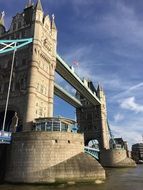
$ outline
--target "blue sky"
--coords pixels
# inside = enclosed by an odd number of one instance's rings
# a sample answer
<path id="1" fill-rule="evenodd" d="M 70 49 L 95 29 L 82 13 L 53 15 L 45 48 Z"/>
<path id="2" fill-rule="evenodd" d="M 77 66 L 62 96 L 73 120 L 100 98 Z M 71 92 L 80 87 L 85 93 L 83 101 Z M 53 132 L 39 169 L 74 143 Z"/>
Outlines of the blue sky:
<path id="1" fill-rule="evenodd" d="M 110 125 L 115 137 L 122 137 L 129 142 L 130 145 L 134 143 L 142 141 L 143 127 L 143 48 L 143 0 L 134 1 L 136 0 L 76 0 L 42 0 L 43 7 L 46 14 L 55 14 L 55 19 L 58 31 L 58 52 L 71 66 L 75 60 L 79 63 L 79 67 L 75 67 L 75 71 L 82 77 L 85 77 L 92 80 L 96 86 L 98 82 L 103 85 L 106 94 L 107 102 L 108 118 Z M 5 11 L 6 15 L 5 18 L 7 27 L 9 24 L 12 16 L 14 16 L 17 12 L 21 12 L 24 6 L 26 1 L 16 0 L 0 0 L 0 5 L 1 11 Z M 57 98 L 55 98 L 55 114 L 74 118 L 75 109 Z M 58 76 L 55 77 L 65 86 L 67 90 L 74 92 L 74 90 L 64 83 L 62 79 Z"/>

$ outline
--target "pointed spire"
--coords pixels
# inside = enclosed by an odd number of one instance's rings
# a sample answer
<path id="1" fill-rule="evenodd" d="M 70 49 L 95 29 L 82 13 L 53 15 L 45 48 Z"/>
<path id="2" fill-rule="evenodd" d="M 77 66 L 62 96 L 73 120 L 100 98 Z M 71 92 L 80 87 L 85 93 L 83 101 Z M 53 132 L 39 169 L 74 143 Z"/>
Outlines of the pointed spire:
<path id="1" fill-rule="evenodd" d="M 42 8 L 41 0 L 38 0 L 36 5 L 36 9 L 42 11 L 43 13 L 43 6 Z"/>
<path id="2" fill-rule="evenodd" d="M 32 0 L 28 0 L 28 1 L 25 7 L 26 8 L 33 6 L 33 4 Z"/>
<path id="3" fill-rule="evenodd" d="M 103 87 L 98 83 L 97 90 L 98 91 L 103 91 Z"/>
<path id="4" fill-rule="evenodd" d="M 51 28 L 56 30 L 57 28 L 56 27 L 55 20 L 55 16 L 56 15 L 52 14 L 52 24 Z"/>
<path id="5" fill-rule="evenodd" d="M 0 14 L 0 25 L 4 26 L 4 20 L 5 12 L 3 10 Z"/>

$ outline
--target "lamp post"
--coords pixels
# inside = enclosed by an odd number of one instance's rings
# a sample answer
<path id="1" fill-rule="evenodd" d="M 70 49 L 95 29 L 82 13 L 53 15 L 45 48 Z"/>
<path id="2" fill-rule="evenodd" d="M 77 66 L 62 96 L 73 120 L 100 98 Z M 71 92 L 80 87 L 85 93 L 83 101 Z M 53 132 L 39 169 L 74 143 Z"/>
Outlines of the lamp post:
<path id="1" fill-rule="evenodd" d="M 10 91 L 11 87 L 12 77 L 14 65 L 15 56 L 16 50 L 31 43 L 32 43 L 33 39 L 31 38 L 26 38 L 28 39 L 24 39 L 8 40 L 0 40 L 0 54 L 1 54 L 13 51 L 13 55 L 11 67 L 9 82 L 8 89 L 7 97 L 6 102 L 4 116 L 3 122 L 2 131 L 4 131 L 6 119 L 7 112 L 9 100 Z"/>
<path id="2" fill-rule="evenodd" d="M 8 108 L 9 98 L 11 88 L 12 76 L 13 72 L 14 64 L 15 57 L 16 49 L 14 49 L 13 54 L 12 62 L 11 67 L 10 75 L 8 89 L 7 97 L 6 102 L 4 116 L 3 122 L 2 131 L 4 131 L 6 119 L 7 111 Z M 16 42 L 14 46 L 16 47 Z"/>

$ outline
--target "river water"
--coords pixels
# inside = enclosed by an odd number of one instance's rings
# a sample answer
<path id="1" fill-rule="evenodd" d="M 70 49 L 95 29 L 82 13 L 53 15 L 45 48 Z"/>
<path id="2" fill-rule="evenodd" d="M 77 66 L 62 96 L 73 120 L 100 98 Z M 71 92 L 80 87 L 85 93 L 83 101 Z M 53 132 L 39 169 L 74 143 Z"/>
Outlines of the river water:
<path id="1" fill-rule="evenodd" d="M 52 186 L 44 185 L 18 185 L 4 184 L 0 185 L 0 190 L 143 190 L 143 165 L 139 165 L 135 168 L 121 169 L 110 169 L 106 170 L 107 179 L 106 180 L 103 184 L 85 184 L 67 185 Z"/>

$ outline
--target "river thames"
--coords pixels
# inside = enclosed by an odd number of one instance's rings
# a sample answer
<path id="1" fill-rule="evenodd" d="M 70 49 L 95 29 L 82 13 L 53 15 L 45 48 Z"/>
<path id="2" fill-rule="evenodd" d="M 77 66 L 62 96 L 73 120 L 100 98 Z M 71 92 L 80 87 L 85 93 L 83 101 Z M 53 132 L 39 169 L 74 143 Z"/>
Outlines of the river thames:
<path id="1" fill-rule="evenodd" d="M 106 172 L 107 177 L 106 181 L 102 184 L 85 184 L 67 185 L 52 186 L 44 185 L 18 185 L 4 184 L 0 185 L 0 190 L 58 190 L 56 189 L 63 190 L 143 190 L 143 165 L 139 165 L 135 168 L 121 169 L 108 169 Z"/>

